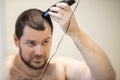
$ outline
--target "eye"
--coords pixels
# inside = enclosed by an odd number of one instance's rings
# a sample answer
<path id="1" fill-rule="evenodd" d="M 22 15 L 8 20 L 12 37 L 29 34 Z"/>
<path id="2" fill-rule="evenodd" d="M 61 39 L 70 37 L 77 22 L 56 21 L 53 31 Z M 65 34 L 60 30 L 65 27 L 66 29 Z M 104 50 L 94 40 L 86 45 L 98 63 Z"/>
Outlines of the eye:
<path id="1" fill-rule="evenodd" d="M 42 44 L 43 45 L 45 46 L 49 44 L 49 40 L 44 40 Z"/>
<path id="2" fill-rule="evenodd" d="M 36 43 L 32 41 L 29 41 L 25 44 L 27 44 L 27 46 L 31 47 L 36 45 Z"/>

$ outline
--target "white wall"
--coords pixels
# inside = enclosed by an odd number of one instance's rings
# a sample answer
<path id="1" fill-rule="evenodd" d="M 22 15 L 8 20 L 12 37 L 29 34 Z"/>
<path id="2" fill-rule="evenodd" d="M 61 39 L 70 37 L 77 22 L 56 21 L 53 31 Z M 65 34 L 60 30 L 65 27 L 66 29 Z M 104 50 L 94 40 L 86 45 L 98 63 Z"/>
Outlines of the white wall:
<path id="1" fill-rule="evenodd" d="M 0 0 L 0 80 L 4 80 L 4 64 L 5 50 L 5 31 L 4 33 L 5 28 L 4 24 L 2 23 L 4 23 L 3 14 L 3 10 L 4 6 L 3 8 L 4 3 L 3 0 Z"/>
<path id="2" fill-rule="evenodd" d="M 82 29 L 97 43 L 104 49 L 117 73 L 117 80 L 120 80 L 120 65 L 119 60 L 120 54 L 120 35 L 119 37 L 120 31 L 120 0 L 81 0 L 81 1 L 77 10 L 75 13 L 77 20 Z M 7 43 L 6 41 L 7 47 L 6 46 L 7 55 L 10 55 L 17 52 L 17 48 L 15 46 L 13 42 L 13 37 L 15 21 L 18 15 L 23 11 L 30 8 L 38 8 L 42 10 L 45 10 L 53 4 L 60 0 L 5 0 L 5 17 L 6 35 L 7 33 L 6 37 Z M 62 55 L 72 57 L 79 59 L 82 59 L 80 52 L 77 50 L 71 39 L 67 36 L 66 36 L 63 41 L 57 53 L 57 55 Z M 62 33 L 60 29 L 58 24 L 54 22 L 54 27 L 55 29 L 53 39 L 53 45 L 52 52 L 54 52 L 56 45 L 58 42 Z M 74 6 L 73 4 L 72 9 L 74 9 L 75 5 Z"/>

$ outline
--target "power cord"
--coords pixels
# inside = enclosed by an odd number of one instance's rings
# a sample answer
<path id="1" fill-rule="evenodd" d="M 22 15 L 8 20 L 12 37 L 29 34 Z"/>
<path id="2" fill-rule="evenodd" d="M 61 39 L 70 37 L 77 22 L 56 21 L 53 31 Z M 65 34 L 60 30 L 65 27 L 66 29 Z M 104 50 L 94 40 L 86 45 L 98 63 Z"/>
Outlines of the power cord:
<path id="1" fill-rule="evenodd" d="M 69 19 L 69 22 L 67 28 L 65 32 L 61 38 L 55 50 L 55 51 L 49 59 L 44 69 L 44 71 L 42 75 L 41 77 L 40 75 L 40 80 L 42 80 L 42 79 L 44 76 L 48 67 L 51 60 L 55 55 L 58 50 L 59 47 L 64 37 L 68 31 L 70 26 L 71 19 L 77 8 L 80 2 L 80 0 L 78 0 L 78 1 Z"/>

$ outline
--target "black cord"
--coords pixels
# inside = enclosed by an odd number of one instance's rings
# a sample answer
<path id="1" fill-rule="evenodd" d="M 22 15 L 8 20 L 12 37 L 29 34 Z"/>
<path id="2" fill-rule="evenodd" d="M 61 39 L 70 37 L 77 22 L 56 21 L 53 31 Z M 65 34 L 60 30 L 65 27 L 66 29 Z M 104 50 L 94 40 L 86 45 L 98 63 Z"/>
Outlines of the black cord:
<path id="1" fill-rule="evenodd" d="M 80 2 L 80 0 L 78 0 L 78 1 L 71 15 L 69 19 L 69 22 L 67 28 L 65 32 L 61 38 L 57 46 L 55 51 L 49 59 L 46 65 L 43 73 L 41 77 L 40 75 L 40 80 L 42 80 L 42 79 L 44 76 L 48 67 L 51 60 L 55 55 L 62 41 L 64 37 L 68 31 L 70 26 L 70 24 L 72 17 L 78 6 Z"/>

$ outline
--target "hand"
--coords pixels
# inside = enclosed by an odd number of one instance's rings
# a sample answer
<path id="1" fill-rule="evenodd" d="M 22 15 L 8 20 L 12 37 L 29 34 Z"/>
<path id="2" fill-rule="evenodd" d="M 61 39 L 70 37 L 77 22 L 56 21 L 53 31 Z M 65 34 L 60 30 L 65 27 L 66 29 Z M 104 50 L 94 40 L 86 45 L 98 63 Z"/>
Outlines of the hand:
<path id="1" fill-rule="evenodd" d="M 64 31 L 66 31 L 67 28 L 69 23 L 70 17 L 72 13 L 72 10 L 68 4 L 64 3 L 58 3 L 57 2 L 56 7 L 51 7 L 49 13 L 49 14 L 53 20 L 54 20 L 59 23 L 61 27 L 63 30 Z M 67 34 L 71 35 L 69 34 L 73 34 L 73 33 L 78 31 L 79 30 L 75 17 L 73 13 L 70 23 L 69 28 L 69 29 L 67 33 Z"/>

